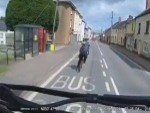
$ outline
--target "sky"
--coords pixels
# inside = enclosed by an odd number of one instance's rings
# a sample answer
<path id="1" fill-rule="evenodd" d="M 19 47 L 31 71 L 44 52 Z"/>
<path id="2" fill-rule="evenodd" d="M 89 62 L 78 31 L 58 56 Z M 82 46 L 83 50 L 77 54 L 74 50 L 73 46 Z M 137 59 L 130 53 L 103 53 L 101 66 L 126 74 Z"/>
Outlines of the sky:
<path id="1" fill-rule="evenodd" d="M 132 15 L 134 17 L 141 13 L 141 12 L 145 10 L 146 2 L 146 0 L 71 0 L 75 5 L 76 6 L 78 11 L 82 14 L 84 20 L 87 24 L 88 26 L 92 28 L 93 31 L 100 32 L 102 28 L 104 30 L 109 27 L 110 27 L 111 23 L 111 20 L 112 10 L 114 15 L 113 18 L 113 23 L 117 22 L 119 17 L 123 18 L 121 19 L 123 20 L 127 19 L 129 15 Z M 5 16 L 5 12 L 7 5 L 9 1 L 10 0 L 0 0 L 0 16 Z"/>

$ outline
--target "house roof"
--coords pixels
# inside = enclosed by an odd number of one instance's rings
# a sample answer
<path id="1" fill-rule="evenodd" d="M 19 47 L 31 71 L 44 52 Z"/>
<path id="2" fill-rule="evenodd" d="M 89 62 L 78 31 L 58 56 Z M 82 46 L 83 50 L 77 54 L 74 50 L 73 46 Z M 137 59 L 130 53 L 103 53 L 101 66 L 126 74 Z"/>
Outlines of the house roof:
<path id="1" fill-rule="evenodd" d="M 6 31 L 7 29 L 6 24 L 4 22 L 0 22 L 0 31 Z"/>
<path id="2" fill-rule="evenodd" d="M 118 29 L 126 26 L 127 22 L 127 20 L 123 21 L 117 24 L 115 27 Z"/>
<path id="3" fill-rule="evenodd" d="M 119 22 L 116 22 L 112 27 L 112 29 L 117 29 L 117 24 L 118 26 Z"/>
<path id="4" fill-rule="evenodd" d="M 68 0 L 59 0 L 59 3 L 66 3 L 70 5 L 73 9 L 76 9 L 76 7 L 73 3 L 72 1 Z M 53 0 L 55 2 L 58 0 Z"/>
<path id="5" fill-rule="evenodd" d="M 79 15 L 82 19 L 83 17 L 80 12 L 76 9 L 76 11 Z"/>
<path id="6" fill-rule="evenodd" d="M 146 10 L 141 13 L 137 16 L 134 18 L 136 19 L 140 17 L 144 16 L 148 14 L 150 14 L 150 8 Z"/>

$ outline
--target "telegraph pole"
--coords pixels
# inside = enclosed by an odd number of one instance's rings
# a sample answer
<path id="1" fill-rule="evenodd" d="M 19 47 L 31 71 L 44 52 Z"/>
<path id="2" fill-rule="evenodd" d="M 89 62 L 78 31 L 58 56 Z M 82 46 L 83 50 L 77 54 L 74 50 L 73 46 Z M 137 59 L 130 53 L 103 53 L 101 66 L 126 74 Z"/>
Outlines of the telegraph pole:
<path id="1" fill-rule="evenodd" d="M 56 0 L 56 5 L 54 18 L 53 25 L 53 38 L 52 41 L 54 45 L 55 36 L 54 35 L 55 34 L 54 31 L 55 32 L 56 20 L 58 8 L 59 0 Z"/>
<path id="2" fill-rule="evenodd" d="M 111 31 L 110 35 L 109 42 L 110 43 L 112 37 L 110 36 L 112 36 L 112 32 L 113 20 L 113 12 L 112 10 L 111 21 Z"/>

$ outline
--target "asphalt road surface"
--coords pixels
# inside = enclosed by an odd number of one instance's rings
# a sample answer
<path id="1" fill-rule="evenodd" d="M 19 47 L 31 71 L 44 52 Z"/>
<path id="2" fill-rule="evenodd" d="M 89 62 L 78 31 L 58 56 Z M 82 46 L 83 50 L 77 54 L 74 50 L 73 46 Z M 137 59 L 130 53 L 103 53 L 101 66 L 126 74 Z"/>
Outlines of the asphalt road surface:
<path id="1" fill-rule="evenodd" d="M 90 53 L 88 57 L 87 62 L 84 64 L 82 69 L 80 73 L 79 74 L 76 70 L 76 65 L 78 61 L 78 53 L 74 53 L 74 56 L 71 58 L 60 68 L 53 74 L 49 76 L 49 78 L 40 86 L 43 87 L 53 89 L 70 92 L 86 93 L 99 94 L 99 95 L 108 94 L 122 95 L 149 96 L 150 94 L 150 74 L 139 66 L 123 55 L 122 54 L 112 50 L 109 46 L 102 43 L 96 42 L 91 42 L 90 45 Z M 65 105 L 58 108 L 64 110 L 76 113 L 146 113 L 138 110 L 134 111 L 135 110 L 120 109 L 98 105 L 82 103 L 72 103 L 74 104 Z M 42 94 L 32 93 L 26 98 L 29 100 L 43 104 L 55 102 L 59 101 L 64 99 L 64 98 L 53 96 L 44 95 Z"/>

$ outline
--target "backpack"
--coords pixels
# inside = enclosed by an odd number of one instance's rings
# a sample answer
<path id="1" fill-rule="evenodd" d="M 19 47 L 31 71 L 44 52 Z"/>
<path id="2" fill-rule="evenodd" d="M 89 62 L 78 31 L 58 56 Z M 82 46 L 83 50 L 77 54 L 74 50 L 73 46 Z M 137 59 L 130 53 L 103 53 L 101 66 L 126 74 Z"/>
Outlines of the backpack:
<path id="1" fill-rule="evenodd" d="M 89 45 L 87 44 L 86 44 L 82 45 L 82 47 L 80 49 L 80 53 L 84 55 L 87 55 L 89 51 Z"/>

